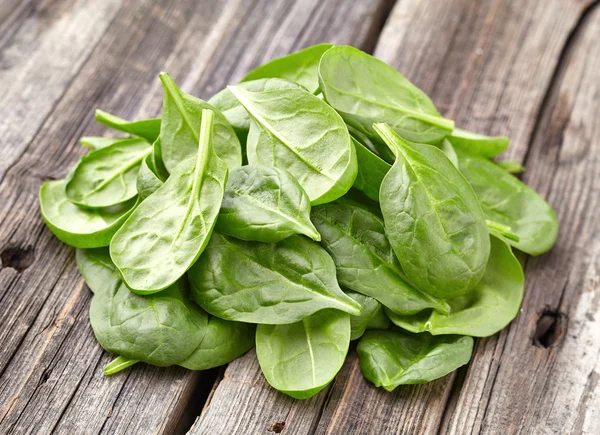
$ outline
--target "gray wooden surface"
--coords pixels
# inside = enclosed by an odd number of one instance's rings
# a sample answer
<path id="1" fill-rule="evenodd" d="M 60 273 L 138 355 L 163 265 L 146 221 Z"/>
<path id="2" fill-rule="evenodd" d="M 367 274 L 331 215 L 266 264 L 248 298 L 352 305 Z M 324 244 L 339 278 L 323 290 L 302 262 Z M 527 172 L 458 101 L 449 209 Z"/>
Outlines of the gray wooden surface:
<path id="1" fill-rule="evenodd" d="M 252 1 L 248 0 L 154 1 L 6 0 L 0 3 L 0 340 L 0 433 L 145 433 L 241 434 L 518 433 L 547 434 L 600 433 L 600 218 L 600 8 L 595 2 L 568 0 L 356 0 Z M 398 388 L 393 394 L 378 390 L 363 379 L 353 352 L 333 384 L 309 401 L 296 401 L 271 389 L 262 378 L 253 350 L 220 372 L 201 373 L 139 365 L 108 379 L 101 369 L 111 358 L 97 346 L 88 323 L 89 293 L 74 267 L 74 251 L 58 242 L 40 222 L 36 193 L 43 180 L 62 177 L 83 151 L 76 142 L 79 136 L 105 133 L 92 119 L 95 107 L 133 118 L 158 114 L 162 100 L 157 72 L 168 70 L 185 91 L 206 98 L 263 61 L 317 42 L 349 43 L 373 53 L 398 69 L 431 96 L 440 110 L 463 127 L 514 138 L 506 158 L 521 161 L 528 169 L 522 177 L 555 207 L 561 226 L 556 247 L 539 258 L 525 258 L 526 294 L 520 315 L 504 332 L 478 342 L 471 364 L 430 385 Z"/>

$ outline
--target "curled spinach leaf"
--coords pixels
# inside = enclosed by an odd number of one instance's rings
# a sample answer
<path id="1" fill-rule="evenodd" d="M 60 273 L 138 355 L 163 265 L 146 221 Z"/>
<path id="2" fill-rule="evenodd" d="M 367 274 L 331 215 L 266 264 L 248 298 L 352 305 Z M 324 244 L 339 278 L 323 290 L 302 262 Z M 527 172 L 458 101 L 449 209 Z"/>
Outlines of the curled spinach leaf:
<path id="1" fill-rule="evenodd" d="M 193 370 L 204 370 L 226 364 L 238 357 L 242 355 L 253 347 L 255 342 L 255 325 L 239 322 L 233 322 L 210 316 L 204 337 L 198 346 L 190 356 L 177 365 Z"/>
<path id="2" fill-rule="evenodd" d="M 76 255 L 78 266 L 86 280 L 90 272 L 104 267 L 103 277 L 110 277 L 100 285 L 96 276 L 91 279 L 90 288 L 94 286 L 94 295 L 90 307 L 90 321 L 96 338 L 104 349 L 128 359 L 137 360 L 160 366 L 167 366 L 179 363 L 186 359 L 200 343 L 206 331 L 208 316 L 187 298 L 187 290 L 183 281 L 178 281 L 161 293 L 143 296 L 137 295 L 129 290 L 114 266 L 109 263 L 105 248 L 103 253 L 97 253 L 92 250 L 82 250 Z"/>
<path id="3" fill-rule="evenodd" d="M 71 175 L 66 187 L 66 194 L 70 201 L 77 205 L 94 208 L 109 207 L 129 200 L 137 195 L 136 181 L 142 161 L 153 151 L 150 145 L 145 139 L 134 138 L 119 141 L 90 153 L 82 158 Z"/>
<path id="4" fill-rule="evenodd" d="M 367 331 L 358 344 L 357 349 L 361 370 L 364 376 L 376 386 L 381 387 L 388 391 L 392 391 L 400 385 L 417 384 L 426 383 L 442 377 L 469 362 L 473 347 L 473 338 L 466 336 L 441 336 L 435 337 L 428 333 L 414 334 L 395 328 L 388 330 L 379 330 Z"/>
<path id="5" fill-rule="evenodd" d="M 95 248 L 109 245 L 113 236 L 133 211 L 137 203 L 137 197 L 116 206 L 98 209 L 89 209 L 80 207 L 70 202 L 66 194 L 66 180 L 47 181 L 41 186 L 39 194 L 40 208 L 43 220 L 57 238 L 68 245 L 81 248 Z"/>
<path id="6" fill-rule="evenodd" d="M 149 142 L 152 143 L 159 137 L 161 124 L 161 118 L 156 118 L 133 121 L 128 121 L 101 110 L 96 110 L 95 118 L 98 122 L 115 130 L 127 133 L 145 139 Z"/>
<path id="7" fill-rule="evenodd" d="M 375 124 L 374 127 L 384 141 L 396 155 L 396 161 L 382 182 L 380 193 L 380 202 L 387 233 L 393 248 L 410 282 L 423 291 L 435 296 L 450 298 L 464 294 L 476 285 L 482 277 L 489 257 L 490 245 L 488 231 L 484 216 L 476 196 L 466 180 L 442 152 L 434 146 L 409 144 L 397 135 L 392 128 L 385 124 Z"/>
<path id="8" fill-rule="evenodd" d="M 443 300 L 419 291 L 409 284 L 388 240 L 382 220 L 365 209 L 347 204 L 327 204 L 313 208 L 311 216 L 322 237 L 322 245 L 332 257 L 336 266 L 338 282 L 342 285 L 353 290 L 372 297 L 399 314 L 415 314 L 426 308 L 434 308 L 443 312 L 448 312 L 448 306 Z"/>
<path id="9" fill-rule="evenodd" d="M 324 53 L 319 64 L 319 82 L 326 101 L 340 113 L 348 124 L 367 134 L 374 140 L 379 140 L 371 127 L 374 122 L 384 122 L 390 125 L 399 135 L 408 140 L 421 143 L 437 143 L 453 131 L 454 122 L 441 116 L 429 98 L 395 69 L 378 59 L 350 46 L 336 46 Z"/>
<path id="10" fill-rule="evenodd" d="M 192 289 L 192 298 L 203 308 L 211 314 L 229 320 L 263 324 L 280 324 L 297 322 L 309 315 L 326 308 L 333 308 L 356 315 L 360 314 L 360 305 L 341 291 L 336 279 L 335 265 L 325 250 L 316 243 L 301 236 L 291 236 L 276 244 L 240 241 L 215 232 L 203 254 L 190 270 L 188 274 Z"/>
<path id="11" fill-rule="evenodd" d="M 489 158 L 493 157 L 505 151 L 508 147 L 510 143 L 510 139 L 507 137 L 492 137 L 456 128 L 452 131 L 452 134 L 446 138 L 452 145 L 466 149 L 476 154 Z"/>
<path id="12" fill-rule="evenodd" d="M 136 180 L 136 189 L 142 199 L 146 198 L 156 191 L 163 183 L 156 173 L 155 169 L 153 168 L 154 164 L 152 159 L 152 155 L 147 155 L 142 162 Z"/>
<path id="13" fill-rule="evenodd" d="M 381 182 L 391 167 L 391 165 L 372 152 L 360 142 L 353 138 L 353 141 L 356 151 L 358 166 L 358 172 L 354 183 L 354 187 L 361 191 L 371 199 L 375 201 L 379 201 L 379 193 Z"/>
<path id="14" fill-rule="evenodd" d="M 487 159 L 458 147 L 456 149 L 459 158 L 460 170 L 472 187 L 478 198 L 486 218 L 490 220 L 510 227 L 511 231 L 518 236 L 518 241 L 505 238 L 508 243 L 518 249 L 531 255 L 539 255 L 549 250 L 555 242 L 558 232 L 558 223 L 554 210 L 539 194 L 493 162 Z"/>
<path id="15" fill-rule="evenodd" d="M 250 92 L 238 87 L 228 87 L 248 112 L 252 120 L 247 145 L 248 160 L 250 164 L 261 164 L 288 170 L 297 179 L 308 195 L 313 205 L 332 201 L 344 195 L 351 187 L 356 177 L 357 169 L 356 154 L 347 129 L 342 119 L 331 107 L 313 95 L 301 89 L 289 89 L 264 92 Z"/>
<path id="16" fill-rule="evenodd" d="M 335 310 L 325 310 L 304 318 L 299 322 L 283 325 L 258 325 L 256 333 L 256 352 L 262 370 L 270 385 L 296 399 L 306 399 L 318 393 L 330 383 L 343 365 L 350 344 L 350 320 L 348 314 Z"/>
<path id="17" fill-rule="evenodd" d="M 332 47 L 332 44 L 317 44 L 294 53 L 275 59 L 260 66 L 248 73 L 241 81 L 244 82 L 265 78 L 281 78 L 298 83 L 312 93 L 317 93 L 319 88 L 318 75 L 318 67 L 322 54 Z"/>
<path id="18" fill-rule="evenodd" d="M 203 113 L 198 152 L 178 166 L 165 183 L 143 201 L 114 236 L 110 245 L 111 257 L 121 272 L 128 286 L 137 293 L 153 293 L 164 289 L 174 283 L 188 270 L 205 248 L 214 227 L 222 199 L 228 173 L 227 164 L 215 154 L 212 146 L 213 130 L 213 114 L 209 109 Z M 156 228 L 162 228 L 158 235 Z"/>
<path id="19" fill-rule="evenodd" d="M 285 170 L 257 165 L 251 165 L 238 168 L 231 172 L 227 184 L 216 227 L 218 232 L 244 240 L 253 240 L 263 242 L 277 242 L 295 234 L 303 234 L 319 242 L 320 236 L 310 220 L 310 201 L 308 196 L 294 177 Z"/>
<path id="20" fill-rule="evenodd" d="M 492 236 L 491 241 L 491 254 L 483 277 L 476 287 L 467 294 L 447 301 L 451 308 L 448 314 L 428 310 L 410 317 L 401 316 L 388 311 L 389 318 L 398 326 L 412 332 L 420 332 L 427 331 L 434 335 L 447 334 L 458 334 L 479 337 L 491 336 L 509 324 L 517 315 L 523 298 L 524 282 L 524 275 L 520 264 L 511 251 L 510 247 L 504 242 Z"/>
<path id="21" fill-rule="evenodd" d="M 160 76 L 164 92 L 162 121 L 160 135 L 160 148 L 165 167 L 171 173 L 175 170 L 176 166 L 197 152 L 199 137 L 199 131 L 202 115 L 208 109 L 214 113 L 214 132 L 213 143 L 214 151 L 220 158 L 226 162 L 231 169 L 241 166 L 242 162 L 240 143 L 230 124 L 222 113 L 209 104 L 200 99 L 182 92 L 168 73 L 162 72 Z"/>
<path id="22" fill-rule="evenodd" d="M 390 320 L 386 315 L 381 304 L 373 298 L 350 290 L 345 290 L 345 293 L 361 305 L 361 314 L 358 316 L 350 315 L 351 333 L 351 340 L 355 340 L 361 337 L 367 329 L 387 329 L 390 324 Z"/>

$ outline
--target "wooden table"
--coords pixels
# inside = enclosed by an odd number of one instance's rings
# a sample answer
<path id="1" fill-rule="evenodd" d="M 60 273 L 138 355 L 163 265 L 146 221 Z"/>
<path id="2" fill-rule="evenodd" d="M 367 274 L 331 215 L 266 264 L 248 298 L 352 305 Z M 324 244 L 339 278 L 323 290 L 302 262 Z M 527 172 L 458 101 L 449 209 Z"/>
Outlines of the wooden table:
<path id="1" fill-rule="evenodd" d="M 600 6 L 590 0 L 363 0 L 316 0 L 280 1 L 254 0 L 160 0 L 1 0 L 0 5 L 0 315 L 0 433 L 89 433 L 296 434 L 530 433 L 535 434 L 600 433 L 600 35 Z M 509 327 L 493 337 L 478 340 L 471 364 L 429 385 L 398 388 L 393 394 L 376 389 L 362 378 L 354 351 L 333 384 L 308 401 L 296 401 L 269 388 L 260 374 L 253 350 L 221 371 L 193 372 L 178 368 L 157 368 L 141 364 L 112 377 L 104 377 L 102 367 L 112 358 L 96 344 L 88 322 L 89 293 L 74 266 L 74 250 L 62 244 L 45 228 L 39 216 L 37 194 L 43 180 L 62 177 L 84 151 L 77 141 L 80 136 L 105 133 L 93 120 L 93 109 L 99 107 L 128 118 L 152 116 L 160 112 L 161 92 L 157 72 L 168 70 L 185 91 L 207 98 L 257 64 L 314 43 L 326 41 L 357 46 L 389 62 L 430 95 L 442 113 L 462 127 L 489 134 L 509 135 L 514 141 L 504 157 L 525 164 L 524 181 L 542 194 L 555 208 L 561 225 L 557 244 L 549 254 L 525 259 L 526 293 L 521 312 Z"/>

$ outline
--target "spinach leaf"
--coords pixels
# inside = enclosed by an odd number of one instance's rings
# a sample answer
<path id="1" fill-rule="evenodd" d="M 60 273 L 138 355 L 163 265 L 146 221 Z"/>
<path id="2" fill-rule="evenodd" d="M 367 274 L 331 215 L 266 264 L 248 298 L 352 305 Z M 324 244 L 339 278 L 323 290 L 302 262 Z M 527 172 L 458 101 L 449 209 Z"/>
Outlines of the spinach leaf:
<path id="1" fill-rule="evenodd" d="M 187 358 L 201 342 L 206 331 L 208 316 L 187 298 L 187 291 L 183 280 L 175 283 L 159 294 L 140 296 L 130 291 L 113 265 L 106 265 L 107 257 L 106 253 L 101 254 L 85 250 L 78 252 L 76 259 L 80 269 L 85 278 L 91 270 L 107 267 L 103 275 L 110 278 L 100 286 L 96 277 L 92 279 L 90 287 L 94 286 L 94 295 L 90 307 L 90 321 L 96 338 L 104 349 L 128 359 L 138 360 L 160 366 L 167 366 L 179 363 Z"/>
<path id="2" fill-rule="evenodd" d="M 115 276 L 118 276 L 118 270 L 112 261 L 110 257 L 108 249 L 104 248 L 86 249 L 76 249 L 76 263 L 79 271 L 90 290 L 95 294 L 106 294 L 110 292 L 114 285 Z"/>
<path id="3" fill-rule="evenodd" d="M 215 232 L 203 254 L 190 270 L 188 275 L 192 288 L 192 298 L 203 308 L 211 314 L 227 320 L 264 324 L 279 324 L 297 322 L 309 315 L 326 308 L 333 308 L 356 315 L 360 314 L 360 305 L 344 294 L 337 283 L 335 265 L 325 250 L 316 243 L 301 236 L 291 236 L 276 244 L 241 241 Z"/>
<path id="4" fill-rule="evenodd" d="M 87 155 L 82 157 L 66 185 L 66 193 L 69 200 L 75 204 L 86 207 L 95 208 L 109 207 L 129 200 L 137 195 L 136 182 L 141 163 L 152 150 L 151 145 L 144 139 L 134 138 L 116 142 L 103 148 L 93 151 Z"/>
<path id="5" fill-rule="evenodd" d="M 411 83 L 401 74 L 385 63 L 355 48 L 348 46 L 336 46 L 324 53 L 319 64 L 319 82 L 326 101 L 340 113 L 346 122 L 357 129 L 366 132 L 373 140 L 378 140 L 371 127 L 374 122 L 384 122 L 390 125 L 399 135 L 408 140 L 421 143 L 437 143 L 453 131 L 454 122 L 441 116 L 427 95 Z"/>
<path id="6" fill-rule="evenodd" d="M 491 137 L 468 131 L 456 128 L 455 128 L 451 135 L 446 138 L 453 146 L 462 148 L 485 157 L 490 158 L 495 156 L 505 151 L 508 147 L 510 143 L 510 139 L 507 137 Z"/>
<path id="7" fill-rule="evenodd" d="M 486 223 L 488 227 L 490 234 L 503 240 L 510 240 L 515 242 L 519 242 L 520 240 L 519 236 L 512 232 L 511 227 L 492 221 L 486 219 Z"/>
<path id="8" fill-rule="evenodd" d="M 244 240 L 253 240 L 263 242 L 277 242 L 295 234 L 303 234 L 316 241 L 320 241 L 320 236 L 310 220 L 310 201 L 307 195 L 298 182 L 290 173 L 285 170 L 258 165 L 251 165 L 238 168 L 232 171 L 228 180 L 216 227 L 218 232 Z"/>
<path id="9" fill-rule="evenodd" d="M 213 130 L 213 113 L 209 110 L 203 111 L 198 152 L 175 169 L 167 181 L 152 194 L 143 201 L 114 236 L 110 244 L 111 257 L 123 275 L 124 280 L 131 289 L 139 293 L 152 293 L 162 290 L 176 282 L 191 266 L 202 252 L 208 242 L 216 220 L 222 199 L 228 173 L 227 164 L 215 154 L 212 146 Z"/>
<path id="10" fill-rule="evenodd" d="M 133 139 L 131 138 L 125 138 L 103 137 L 95 137 L 88 136 L 84 137 L 81 137 L 79 141 L 84 147 L 89 148 L 93 150 L 97 150 L 120 142 L 127 142 Z"/>
<path id="11" fill-rule="evenodd" d="M 250 126 L 250 118 L 247 112 L 238 100 L 227 87 L 209 99 L 208 103 L 220 110 L 227 119 L 233 128 L 242 144 L 246 143 L 248 133 Z M 238 84 L 238 87 L 253 92 L 259 92 L 280 89 L 305 89 L 300 85 L 291 81 L 275 78 L 264 78 L 261 79 L 249 81 Z"/>
<path id="12" fill-rule="evenodd" d="M 108 113 L 101 110 L 96 110 L 95 117 L 98 122 L 115 130 L 123 132 L 146 139 L 148 142 L 152 143 L 159 137 L 161 125 L 161 118 L 156 118 L 133 121 L 128 121 Z"/>
<path id="13" fill-rule="evenodd" d="M 358 316 L 350 315 L 351 335 L 351 340 L 355 340 L 361 337 L 367 329 L 387 329 L 391 323 L 383 310 L 382 305 L 375 299 L 365 295 L 349 290 L 345 290 L 345 293 L 361 305 L 361 314 Z"/>
<path id="14" fill-rule="evenodd" d="M 348 314 L 335 310 L 325 310 L 304 318 L 299 322 L 283 325 L 258 325 L 256 333 L 256 353 L 262 370 L 270 385 L 296 399 L 304 399 L 312 397 L 328 385 L 333 379 L 342 366 L 348 351 L 350 339 L 350 320 Z"/>
<path id="15" fill-rule="evenodd" d="M 162 155 L 162 147 L 160 137 L 153 143 L 152 148 L 153 148 L 151 156 L 152 157 L 151 164 L 151 168 L 160 180 L 164 182 L 168 179 L 169 173 L 165 166 L 164 161 Z"/>
<path id="16" fill-rule="evenodd" d="M 332 44 L 317 44 L 294 53 L 275 59 L 260 66 L 248 73 L 241 81 L 244 82 L 265 78 L 280 78 L 295 82 L 300 84 L 310 92 L 316 94 L 319 88 L 318 75 L 318 67 L 322 54 L 332 47 Z"/>
<path id="17" fill-rule="evenodd" d="M 458 157 L 454 148 L 452 144 L 446 139 L 445 139 L 440 143 L 440 148 L 441 150 L 457 169 L 459 168 Z"/>
<path id="18" fill-rule="evenodd" d="M 518 314 L 523 296 L 524 284 L 524 275 L 520 264 L 511 251 L 510 247 L 504 242 L 492 236 L 491 241 L 491 254 L 483 278 L 477 286 L 467 294 L 454 299 L 447 300 L 451 307 L 449 315 L 429 310 L 410 317 L 400 316 L 389 311 L 388 316 L 396 325 L 413 332 L 420 332 L 427 331 L 434 335 L 445 334 L 456 334 L 483 337 L 492 335 L 499 331 L 509 324 Z"/>
<path id="19" fill-rule="evenodd" d="M 247 145 L 248 160 L 250 164 L 260 164 L 285 169 L 295 176 L 310 198 L 312 205 L 333 201 L 347 192 L 353 184 L 357 171 L 356 155 L 347 129 L 342 119 L 331 107 L 313 95 L 300 89 L 275 90 L 266 92 L 252 92 L 236 87 L 228 87 L 248 112 L 252 119 Z"/>
<path id="20" fill-rule="evenodd" d="M 179 163 L 196 154 L 199 140 L 199 131 L 202 115 L 209 108 L 214 114 L 214 127 L 213 144 L 214 150 L 218 157 L 225 161 L 231 169 L 241 166 L 242 162 L 240 143 L 230 124 L 222 113 L 206 102 L 193 96 L 185 94 L 179 89 L 169 74 L 162 72 L 160 76 L 164 92 L 162 121 L 160 136 L 160 147 L 164 163 L 167 170 L 172 173 Z"/>
<path id="21" fill-rule="evenodd" d="M 228 321 L 210 315 L 204 337 L 198 346 L 190 356 L 179 364 L 179 365 L 192 370 L 204 370 L 223 365 L 228 363 L 242 355 L 254 346 L 255 340 L 255 325 L 245 323 Z"/>
<path id="22" fill-rule="evenodd" d="M 118 356 L 105 366 L 103 370 L 105 375 L 112 375 L 129 367 L 139 362 L 139 360 L 126 358 L 121 356 Z"/>
<path id="23" fill-rule="evenodd" d="M 154 164 L 152 159 L 152 155 L 147 155 L 142 161 L 136 180 L 136 189 L 142 199 L 145 199 L 161 187 L 163 183 L 155 173 Z"/>
<path id="24" fill-rule="evenodd" d="M 378 201 L 381 182 L 391 167 L 392 166 L 383 160 L 354 138 L 352 138 L 356 151 L 358 166 L 358 173 L 354 183 L 354 187 L 362 192 L 373 200 Z"/>
<path id="25" fill-rule="evenodd" d="M 489 257 L 490 245 L 487 226 L 479 202 L 468 182 L 441 151 L 433 146 L 409 144 L 397 135 L 391 127 L 385 124 L 375 124 L 374 127 L 384 141 L 396 155 L 396 161 L 382 182 L 380 193 L 380 205 L 390 242 L 410 282 L 423 291 L 435 296 L 450 298 L 464 294 L 478 283 L 482 276 Z"/>
<path id="26" fill-rule="evenodd" d="M 407 315 L 417 313 L 426 308 L 431 308 L 448 313 L 448 306 L 443 300 L 421 292 L 410 285 L 395 256 L 386 234 L 383 221 L 365 209 L 347 204 L 327 204 L 313 208 L 311 215 L 314 223 L 322 237 L 322 245 L 332 257 L 337 269 L 337 278 L 340 284 L 348 288 L 374 298 L 397 313 Z"/>
<path id="27" fill-rule="evenodd" d="M 108 246 L 113 236 L 125 221 L 134 209 L 137 202 L 137 197 L 116 206 L 102 209 L 88 209 L 77 206 L 70 202 L 66 194 L 66 180 L 47 181 L 41 186 L 39 194 L 40 208 L 43 220 L 57 238 L 68 245 L 81 248 L 92 248 Z"/>
<path id="28" fill-rule="evenodd" d="M 525 171 L 525 167 L 520 164 L 519 162 L 513 161 L 496 161 L 495 163 L 506 171 L 512 174 L 516 174 L 521 173 Z"/>
<path id="29" fill-rule="evenodd" d="M 460 170 L 472 187 L 478 198 L 486 218 L 510 227 L 512 232 L 518 236 L 518 241 L 507 239 L 508 243 L 518 249 L 531 255 L 539 255 L 549 250 L 553 245 L 556 239 L 558 231 L 558 223 L 553 209 L 540 195 L 490 160 L 456 147 L 459 158 Z"/>
<path id="30" fill-rule="evenodd" d="M 435 337 L 427 333 L 417 335 L 397 329 L 379 331 L 367 331 L 358 344 L 357 349 L 361 370 L 364 376 L 376 386 L 381 387 L 388 391 L 392 391 L 400 385 L 417 384 L 426 383 L 442 377 L 469 362 L 473 346 L 473 338 L 466 336 L 443 336 Z"/>

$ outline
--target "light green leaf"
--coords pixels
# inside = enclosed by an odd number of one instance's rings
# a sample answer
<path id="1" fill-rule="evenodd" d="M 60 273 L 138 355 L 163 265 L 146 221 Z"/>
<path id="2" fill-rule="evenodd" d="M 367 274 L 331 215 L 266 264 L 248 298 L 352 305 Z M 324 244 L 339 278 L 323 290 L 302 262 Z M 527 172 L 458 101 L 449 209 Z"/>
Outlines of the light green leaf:
<path id="1" fill-rule="evenodd" d="M 146 139 L 148 142 L 152 143 L 159 137 L 161 124 L 161 118 L 156 118 L 133 121 L 128 121 L 101 110 L 96 110 L 95 117 L 98 122 L 107 126 L 115 130 L 123 132 Z"/>
<path id="2" fill-rule="evenodd" d="M 390 321 L 386 315 L 381 304 L 373 298 L 350 290 L 344 290 L 345 293 L 361 305 L 361 314 L 358 316 L 350 315 L 351 329 L 351 340 L 355 340 L 361 337 L 367 329 L 386 329 L 390 326 Z"/>
<path id="3" fill-rule="evenodd" d="M 454 147 L 459 147 L 484 157 L 491 158 L 505 151 L 508 147 L 510 143 L 510 139 L 507 137 L 491 137 L 468 131 L 457 128 L 455 128 L 451 135 L 446 138 Z"/>

